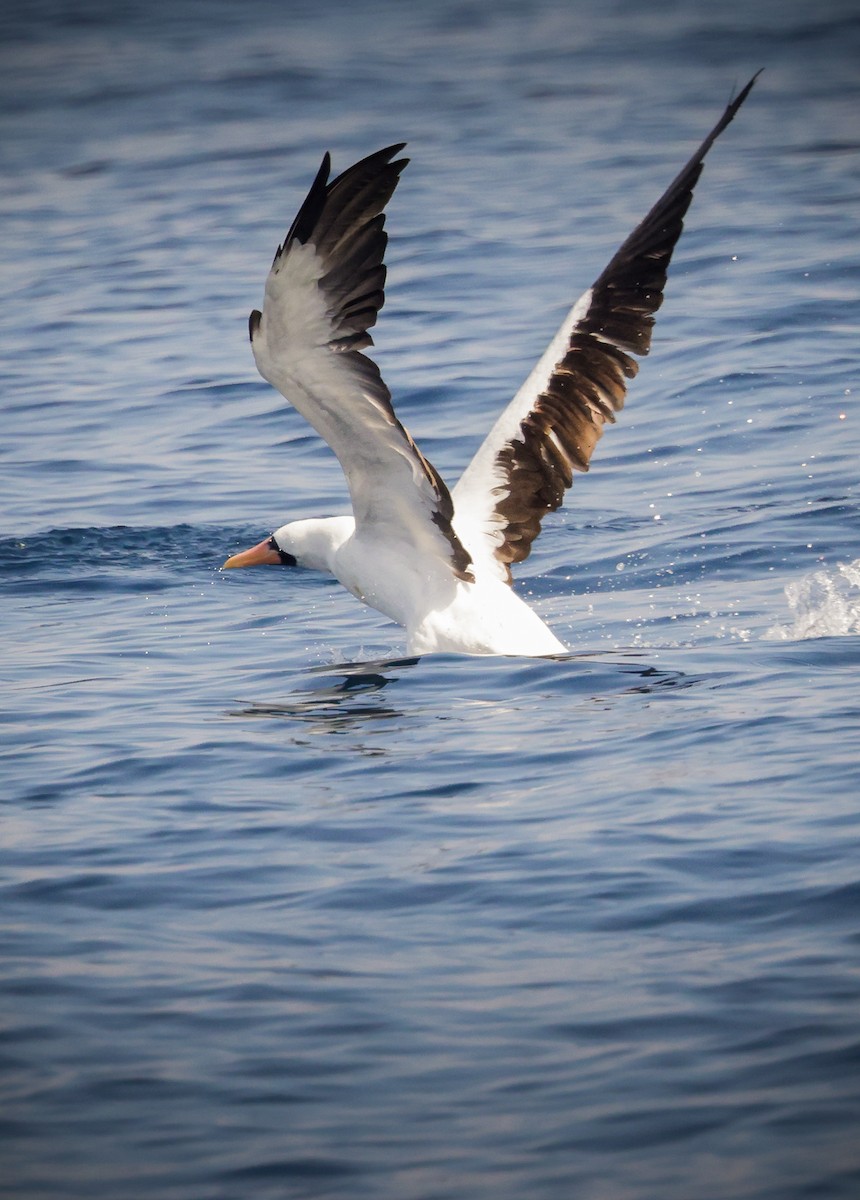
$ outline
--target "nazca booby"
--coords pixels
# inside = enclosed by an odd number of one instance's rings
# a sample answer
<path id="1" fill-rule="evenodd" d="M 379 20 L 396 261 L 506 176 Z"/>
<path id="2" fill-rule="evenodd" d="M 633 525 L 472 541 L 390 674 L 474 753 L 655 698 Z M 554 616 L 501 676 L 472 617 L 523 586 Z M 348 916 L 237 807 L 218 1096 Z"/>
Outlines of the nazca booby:
<path id="1" fill-rule="evenodd" d="M 250 313 L 249 331 L 258 372 L 287 398 L 330 446 L 345 471 L 353 515 L 289 522 L 253 548 L 227 558 L 226 568 L 266 563 L 308 567 L 330 573 L 358 598 L 406 628 L 409 655 L 437 651 L 535 656 L 565 653 L 567 648 L 511 587 L 511 565 L 527 558 L 544 516 L 559 507 L 575 471 L 586 471 L 605 422 L 614 422 L 638 365 L 630 355 L 647 356 L 670 260 L 708 150 L 738 111 L 754 84 L 754 76 L 727 108 L 676 178 L 572 309 L 529 376 L 499 417 L 452 492 L 400 422 L 376 364 L 365 353 L 384 298 L 385 207 L 408 160 L 396 157 L 406 143 L 389 146 L 361 160 L 329 183 L 330 157 L 328 153 L 274 260 L 266 281 L 263 310 Z"/>

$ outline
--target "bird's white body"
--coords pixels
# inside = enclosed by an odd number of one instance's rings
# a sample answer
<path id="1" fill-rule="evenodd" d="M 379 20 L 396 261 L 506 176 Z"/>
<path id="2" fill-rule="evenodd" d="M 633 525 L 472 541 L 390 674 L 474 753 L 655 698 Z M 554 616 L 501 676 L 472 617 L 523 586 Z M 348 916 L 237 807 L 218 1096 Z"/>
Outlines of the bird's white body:
<path id="1" fill-rule="evenodd" d="M 749 82 L 650 212 L 568 314 L 536 366 L 501 415 L 451 493 L 398 420 L 377 367 L 362 351 L 373 343 L 368 331 L 384 301 L 384 210 L 407 160 L 391 161 L 402 146 L 391 146 L 361 161 L 330 183 L 328 154 L 268 274 L 263 311 L 250 314 L 252 349 L 260 374 L 279 390 L 329 444 L 342 465 L 352 501 L 352 515 L 287 523 L 257 547 L 229 558 L 227 567 L 279 562 L 326 571 L 358 598 L 405 628 L 409 653 L 450 652 L 536 656 L 564 653 L 566 647 L 512 589 L 510 567 L 527 557 L 544 515 L 558 507 L 575 471 L 585 471 L 603 428 L 623 407 L 627 384 L 639 368 L 631 355 L 647 355 L 669 263 L 707 151 L 738 110 L 753 85 Z"/>
<path id="2" fill-rule="evenodd" d="M 442 561 L 417 552 L 410 543 L 381 541 L 356 532 L 354 519 L 345 516 L 293 522 L 276 531 L 274 537 L 280 549 L 307 565 L 331 574 L 358 599 L 406 628 L 408 653 L 449 652 L 535 656 L 563 653 L 567 649 L 528 605 L 504 582 L 489 572 L 477 573 L 474 583 L 456 578 Z"/>

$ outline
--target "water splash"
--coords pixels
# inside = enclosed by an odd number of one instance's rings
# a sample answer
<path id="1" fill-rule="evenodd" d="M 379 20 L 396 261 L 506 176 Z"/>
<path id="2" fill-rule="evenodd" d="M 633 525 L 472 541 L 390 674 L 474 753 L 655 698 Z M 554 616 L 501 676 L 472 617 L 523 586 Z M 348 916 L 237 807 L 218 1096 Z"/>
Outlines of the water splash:
<path id="1" fill-rule="evenodd" d="M 793 623 L 788 626 L 775 626 L 767 632 L 766 637 L 777 640 L 798 640 L 829 636 L 841 636 L 860 633 L 860 558 L 849 564 L 838 564 L 837 569 L 821 568 L 784 587 L 789 607 L 794 615 Z"/>

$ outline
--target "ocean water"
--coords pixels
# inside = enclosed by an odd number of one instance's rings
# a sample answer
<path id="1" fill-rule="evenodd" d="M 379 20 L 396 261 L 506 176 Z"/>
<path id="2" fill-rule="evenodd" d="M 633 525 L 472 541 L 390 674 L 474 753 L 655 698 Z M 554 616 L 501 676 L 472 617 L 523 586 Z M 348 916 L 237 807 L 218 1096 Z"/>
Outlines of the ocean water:
<path id="1" fill-rule="evenodd" d="M 860 378 L 860 19 L 852 2 L 667 3 L 656 11 L 628 0 L 371 3 L 37 0 L 0 14 L 0 332 L 0 630 L 3 642 L 0 748 L 0 1196 L 14 1200 L 567 1200 L 854 1200 L 860 1193 Z M 375 353 L 405 424 L 451 483 L 558 324 L 743 83 L 764 66 L 753 94 L 710 154 L 673 266 L 653 345 L 622 413 L 518 574 L 518 586 L 571 648 L 563 661 L 404 656 L 401 632 L 318 574 L 273 570 L 221 572 L 223 558 L 291 518 L 344 511 L 339 466 L 307 426 L 255 373 L 245 325 L 273 254 L 326 148 L 338 169 L 384 144 L 407 139 L 412 161 L 389 208 L 389 286 Z"/>

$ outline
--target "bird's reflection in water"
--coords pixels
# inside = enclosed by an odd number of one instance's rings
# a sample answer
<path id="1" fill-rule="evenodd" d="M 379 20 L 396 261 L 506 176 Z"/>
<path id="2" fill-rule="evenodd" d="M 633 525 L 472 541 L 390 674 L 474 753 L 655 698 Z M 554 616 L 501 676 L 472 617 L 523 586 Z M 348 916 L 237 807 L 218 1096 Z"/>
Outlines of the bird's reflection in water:
<path id="1" fill-rule="evenodd" d="M 630 653 L 601 655 L 583 653 L 539 659 L 495 658 L 481 660 L 483 675 L 474 668 L 474 660 L 457 656 L 432 656 L 435 668 L 422 678 L 419 692 L 390 688 L 421 661 L 418 657 L 368 661 L 308 668 L 284 701 L 250 701 L 226 714 L 238 718 L 262 718 L 301 723 L 308 733 L 329 734 L 363 730 L 421 718 L 439 710 L 440 698 L 447 712 L 453 695 L 457 696 L 463 706 L 493 704 L 507 708 L 533 708 L 538 694 L 543 704 L 553 692 L 559 704 L 613 703 L 620 697 L 635 694 L 648 695 L 697 685 L 702 677 L 630 660 Z M 486 674 L 487 670 L 495 673 L 491 686 Z M 400 707 L 393 703 L 395 693 L 401 696 Z"/>
<path id="2" fill-rule="evenodd" d="M 376 723 L 391 721 L 404 716 L 400 710 L 384 700 L 381 694 L 386 687 L 400 678 L 401 672 L 417 665 L 419 658 L 394 659 L 309 668 L 303 681 L 284 702 L 251 702 L 241 708 L 230 711 L 228 716 L 244 718 L 263 718 L 302 722 L 311 726 L 314 732 L 331 733 L 343 732 Z"/>

